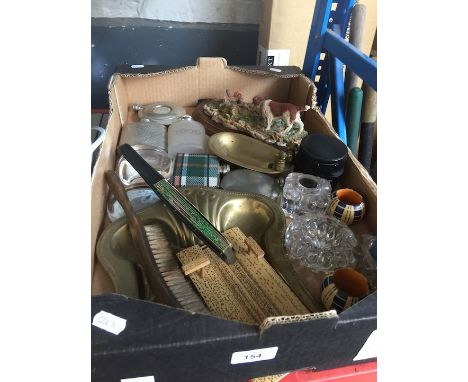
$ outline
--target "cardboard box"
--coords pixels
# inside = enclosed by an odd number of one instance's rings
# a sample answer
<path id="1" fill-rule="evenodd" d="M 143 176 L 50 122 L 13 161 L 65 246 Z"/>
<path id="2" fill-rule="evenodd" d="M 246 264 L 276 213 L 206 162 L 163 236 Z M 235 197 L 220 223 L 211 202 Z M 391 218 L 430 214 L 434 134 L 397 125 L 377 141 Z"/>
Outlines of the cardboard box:
<path id="1" fill-rule="evenodd" d="M 257 55 L 257 64 L 270 66 L 279 65 L 292 65 L 302 68 L 303 66 L 316 0 L 263 0 L 260 16 L 259 35 L 259 43 Z M 366 21 L 364 34 L 363 49 L 364 54 L 370 54 L 372 45 L 376 31 L 377 19 L 376 14 L 377 0 L 362 0 L 358 3 L 366 5 Z"/>
<path id="2" fill-rule="evenodd" d="M 122 125 L 137 119 L 136 114 L 131 108 L 132 103 L 150 103 L 162 100 L 178 103 L 192 113 L 199 99 L 222 98 L 226 89 L 239 89 L 247 99 L 259 94 L 281 101 L 314 106 L 304 114 L 305 127 L 308 131 L 336 135 L 332 128 L 315 106 L 315 89 L 310 80 L 293 68 L 274 73 L 267 68 L 243 67 L 229 67 L 223 58 L 200 58 L 195 66 L 173 69 L 149 66 L 137 69 L 126 66 L 109 81 L 110 113 L 106 136 L 99 155 L 92 180 L 92 258 L 93 278 L 92 317 L 103 310 L 126 320 L 126 327 L 118 336 L 92 325 L 92 375 L 94 381 L 119 381 L 125 378 L 152 376 L 157 381 L 245 381 L 249 378 L 305 368 L 327 369 L 351 364 L 371 333 L 376 329 L 376 292 L 339 315 L 332 311 L 265 321 L 260 327 L 215 317 L 198 314 L 150 302 L 113 294 L 113 285 L 94 255 L 97 240 L 104 227 L 105 210 L 108 190 L 104 178 L 104 171 L 115 168 L 116 150 Z M 376 234 L 376 185 L 351 153 L 341 183 L 346 186 L 352 187 L 366 196 L 368 210 L 365 219 L 353 228 L 355 232 Z M 258 357 L 256 362 L 233 364 L 233 353 L 254 351 L 234 356 Z"/>
<path id="3" fill-rule="evenodd" d="M 315 0 L 291 0 L 287 1 L 269 0 L 263 0 L 260 16 L 259 31 L 259 43 L 257 55 L 257 64 L 270 66 L 281 65 L 293 65 L 302 68 L 310 30 L 315 4 Z"/>

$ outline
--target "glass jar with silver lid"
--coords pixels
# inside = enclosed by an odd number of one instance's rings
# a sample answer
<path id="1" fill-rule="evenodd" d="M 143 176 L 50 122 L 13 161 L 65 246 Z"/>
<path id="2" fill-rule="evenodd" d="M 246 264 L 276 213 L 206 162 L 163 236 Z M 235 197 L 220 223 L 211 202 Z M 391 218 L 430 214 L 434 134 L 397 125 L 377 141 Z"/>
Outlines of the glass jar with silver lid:
<path id="1" fill-rule="evenodd" d="M 171 158 L 175 158 L 176 154 L 180 153 L 193 154 L 207 154 L 209 150 L 208 151 L 207 137 L 205 133 L 205 127 L 199 122 L 193 120 L 191 116 L 187 115 L 184 115 L 168 127 L 168 153 Z"/>
<path id="2" fill-rule="evenodd" d="M 167 127 L 163 124 L 152 121 L 146 118 L 145 118 L 135 123 L 129 124 L 123 127 L 120 140 L 119 145 L 128 144 L 134 147 L 137 146 L 142 147 L 155 148 L 167 152 L 168 145 L 167 138 Z"/>

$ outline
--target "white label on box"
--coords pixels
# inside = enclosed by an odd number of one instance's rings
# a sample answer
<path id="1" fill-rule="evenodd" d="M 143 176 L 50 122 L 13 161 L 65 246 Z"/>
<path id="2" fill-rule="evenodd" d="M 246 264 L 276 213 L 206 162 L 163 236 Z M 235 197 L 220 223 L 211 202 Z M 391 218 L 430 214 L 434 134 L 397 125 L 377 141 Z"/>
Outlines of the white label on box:
<path id="1" fill-rule="evenodd" d="M 92 325 L 93 325 L 116 335 L 120 334 L 124 330 L 126 326 L 126 320 L 105 311 L 101 311 L 95 315 L 93 319 Z"/>
<path id="2" fill-rule="evenodd" d="M 377 357 L 377 330 L 374 330 L 368 338 L 367 340 L 359 352 L 354 358 L 353 361 L 368 359 Z"/>
<path id="3" fill-rule="evenodd" d="M 290 49 L 267 49 L 260 45 L 258 47 L 258 54 L 257 65 L 274 66 L 285 66 L 289 65 Z"/>
<path id="4" fill-rule="evenodd" d="M 234 352 L 231 359 L 231 364 L 237 364 L 254 362 L 274 359 L 278 351 L 278 347 L 271 347 L 269 348 L 257 349 L 248 351 Z"/>
<path id="5" fill-rule="evenodd" d="M 146 377 L 141 377 L 131 378 L 121 379 L 121 382 L 155 382 L 154 376 L 144 376 Z"/>

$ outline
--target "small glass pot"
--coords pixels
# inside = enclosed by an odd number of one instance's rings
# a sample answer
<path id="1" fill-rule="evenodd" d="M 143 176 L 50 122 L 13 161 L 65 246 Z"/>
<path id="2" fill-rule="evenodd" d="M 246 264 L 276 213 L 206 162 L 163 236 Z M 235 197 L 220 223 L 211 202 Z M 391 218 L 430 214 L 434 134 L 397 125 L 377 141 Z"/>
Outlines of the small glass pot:
<path id="1" fill-rule="evenodd" d="M 286 216 L 291 217 L 294 215 L 300 215 L 313 212 L 324 213 L 330 200 L 331 186 L 328 180 L 312 175 L 294 172 L 287 175 L 284 185 L 281 200 L 281 206 Z"/>

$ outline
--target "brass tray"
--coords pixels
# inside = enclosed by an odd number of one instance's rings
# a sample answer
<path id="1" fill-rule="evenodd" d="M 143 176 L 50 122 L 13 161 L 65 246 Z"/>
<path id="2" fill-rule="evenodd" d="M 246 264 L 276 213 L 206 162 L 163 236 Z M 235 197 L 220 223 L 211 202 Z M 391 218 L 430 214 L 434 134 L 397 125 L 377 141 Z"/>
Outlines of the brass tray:
<path id="1" fill-rule="evenodd" d="M 237 226 L 248 236 L 252 236 L 262 247 L 266 253 L 265 258 L 281 276 L 306 307 L 312 312 L 323 310 L 313 296 L 302 284 L 285 253 L 284 241 L 285 227 L 285 218 L 281 209 L 273 200 L 258 194 L 234 192 L 206 187 L 197 187 L 182 187 L 178 189 L 221 231 Z M 126 218 L 122 218 L 107 227 L 101 235 L 97 245 L 97 257 L 113 282 L 116 292 L 131 297 L 152 300 L 151 296 L 139 271 L 135 254 L 136 250 L 131 241 L 126 222 Z M 160 202 L 138 212 L 145 225 L 159 223 L 172 246 L 173 255 L 181 249 L 200 243 L 196 237 Z"/>
<path id="2" fill-rule="evenodd" d="M 222 132 L 211 136 L 208 142 L 210 150 L 219 157 L 229 162 L 248 169 L 268 174 L 277 175 L 282 173 L 274 168 L 277 157 L 282 151 L 272 146 L 250 137 L 238 133 Z M 292 164 L 286 163 L 286 169 Z"/>

